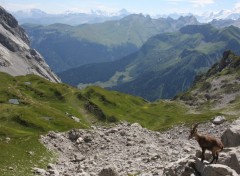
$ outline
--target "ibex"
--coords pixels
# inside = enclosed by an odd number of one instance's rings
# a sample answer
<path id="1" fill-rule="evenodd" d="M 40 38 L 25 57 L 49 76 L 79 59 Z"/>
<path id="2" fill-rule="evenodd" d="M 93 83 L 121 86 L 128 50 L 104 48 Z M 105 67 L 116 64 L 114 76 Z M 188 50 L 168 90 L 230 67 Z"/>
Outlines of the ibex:
<path id="1" fill-rule="evenodd" d="M 198 124 L 195 124 L 194 126 L 193 124 L 190 132 L 189 139 L 192 139 L 190 138 L 195 137 L 196 141 L 197 141 L 202 149 L 202 154 L 201 161 L 202 163 L 205 158 L 204 153 L 205 155 L 205 150 L 208 150 L 212 152 L 213 159 L 212 160 L 210 163 L 210 164 L 213 163 L 214 160 L 218 161 L 218 155 L 220 154 L 218 153 L 222 151 L 224 146 L 222 142 L 214 137 L 206 135 L 202 135 L 198 134 L 197 129 Z"/>

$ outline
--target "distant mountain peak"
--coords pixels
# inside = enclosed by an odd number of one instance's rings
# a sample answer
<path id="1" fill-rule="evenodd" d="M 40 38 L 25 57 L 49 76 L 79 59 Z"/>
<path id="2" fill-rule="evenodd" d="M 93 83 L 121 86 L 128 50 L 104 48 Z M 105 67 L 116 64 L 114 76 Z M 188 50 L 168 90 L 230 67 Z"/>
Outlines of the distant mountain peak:
<path id="1" fill-rule="evenodd" d="M 25 9 L 27 10 L 22 10 L 14 12 L 13 13 L 14 16 L 18 16 L 20 18 L 29 18 L 29 17 L 33 18 L 37 18 L 41 16 L 41 17 L 46 16 L 47 16 L 47 13 L 39 9 Z"/>
<path id="2" fill-rule="evenodd" d="M 48 25 L 58 23 L 62 23 L 72 25 L 77 25 L 89 23 L 97 23 L 104 22 L 106 21 L 119 19 L 126 16 L 130 14 L 132 14 L 125 9 L 120 9 L 119 11 L 115 10 L 94 9 L 82 11 L 77 10 L 67 10 L 62 13 L 58 13 L 54 14 L 50 13 L 47 13 L 39 9 L 26 9 L 28 10 L 24 10 L 13 12 L 12 13 L 18 20 L 21 24 L 29 23 L 36 24 Z"/>

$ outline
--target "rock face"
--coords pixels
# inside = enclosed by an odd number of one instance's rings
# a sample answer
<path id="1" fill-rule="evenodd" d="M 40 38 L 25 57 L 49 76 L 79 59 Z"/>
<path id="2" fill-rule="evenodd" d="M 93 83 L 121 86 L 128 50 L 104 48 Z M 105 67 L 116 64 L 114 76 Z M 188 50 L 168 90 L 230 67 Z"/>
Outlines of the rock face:
<path id="1" fill-rule="evenodd" d="M 19 26 L 17 20 L 10 14 L 0 6 L 0 72 L 5 72 L 9 74 L 14 76 L 30 74 L 35 74 L 45 78 L 53 82 L 60 82 L 59 78 L 53 73 L 40 54 L 29 46 L 29 40 L 23 29 Z"/>
<path id="2" fill-rule="evenodd" d="M 224 133 L 221 138 L 223 142 L 223 144 L 227 147 L 233 147 L 240 146 L 240 119 L 238 120 L 236 120 Z"/>
<path id="3" fill-rule="evenodd" d="M 203 163 L 197 158 L 196 159 L 196 169 L 201 175 L 206 176 L 238 176 L 237 172 L 229 167 L 225 165 L 219 164 L 211 164 L 211 165 Z"/>
<path id="4" fill-rule="evenodd" d="M 219 158 L 219 163 L 224 165 L 228 166 L 233 169 L 240 175 L 240 147 L 230 147 L 232 148 L 228 148 L 224 149 L 224 150 L 221 154 Z"/>
<path id="5" fill-rule="evenodd" d="M 161 175 L 166 176 L 192 176 L 201 174 L 204 176 L 217 175 L 218 172 L 232 176 L 240 173 L 239 168 L 240 148 L 226 148 L 220 153 L 218 163 L 210 165 L 205 164 L 212 159 L 211 152 L 206 152 L 206 161 L 202 164 L 198 155 L 200 148 L 198 144 L 195 140 L 188 140 L 190 127 L 182 125 L 173 128 L 165 132 L 155 132 L 143 128 L 137 123 L 131 124 L 124 122 L 112 127 L 93 127 L 89 130 L 75 129 L 68 132 L 62 133 L 51 132 L 45 136 L 41 136 L 42 143 L 49 149 L 58 153 L 59 158 L 56 163 L 52 164 L 45 172 L 42 172 L 38 175 L 51 175 L 52 171 L 60 175 L 88 175 L 92 176 L 101 175 L 107 176 L 128 175 L 153 176 Z M 198 130 L 200 134 L 208 134 L 220 138 L 222 134 L 231 125 L 226 121 L 219 125 L 213 125 L 211 122 L 199 125 Z"/>

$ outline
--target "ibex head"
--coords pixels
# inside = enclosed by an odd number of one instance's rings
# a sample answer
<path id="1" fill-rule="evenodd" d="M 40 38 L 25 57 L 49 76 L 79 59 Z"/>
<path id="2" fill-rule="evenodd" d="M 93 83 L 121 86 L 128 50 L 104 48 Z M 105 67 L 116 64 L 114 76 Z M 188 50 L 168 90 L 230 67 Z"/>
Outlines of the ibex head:
<path id="1" fill-rule="evenodd" d="M 197 128 L 199 124 L 199 123 L 192 125 L 190 132 L 189 139 L 190 139 L 195 136 L 197 132 Z"/>

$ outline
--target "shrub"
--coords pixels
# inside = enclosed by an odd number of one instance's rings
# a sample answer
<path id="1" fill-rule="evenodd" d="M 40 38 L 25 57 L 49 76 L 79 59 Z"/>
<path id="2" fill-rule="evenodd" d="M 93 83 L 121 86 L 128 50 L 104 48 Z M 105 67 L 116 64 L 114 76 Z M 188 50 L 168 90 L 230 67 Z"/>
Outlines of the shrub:
<path id="1" fill-rule="evenodd" d="M 211 83 L 207 82 L 204 82 L 201 87 L 202 92 L 203 91 L 206 90 L 211 89 L 212 86 Z"/>
<path id="2" fill-rule="evenodd" d="M 117 122 L 119 120 L 113 115 L 112 115 L 108 117 L 107 120 L 108 122 L 113 123 Z"/>
<path id="3" fill-rule="evenodd" d="M 84 106 L 87 111 L 93 114 L 97 117 L 100 119 L 98 120 L 106 120 L 106 117 L 102 110 L 95 104 L 89 101 L 84 105 L 86 106 Z"/>

